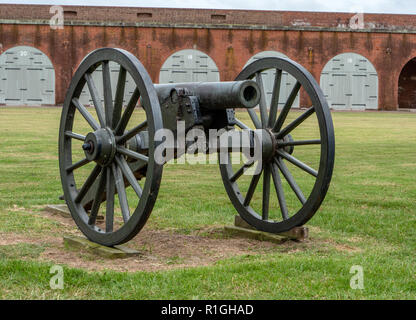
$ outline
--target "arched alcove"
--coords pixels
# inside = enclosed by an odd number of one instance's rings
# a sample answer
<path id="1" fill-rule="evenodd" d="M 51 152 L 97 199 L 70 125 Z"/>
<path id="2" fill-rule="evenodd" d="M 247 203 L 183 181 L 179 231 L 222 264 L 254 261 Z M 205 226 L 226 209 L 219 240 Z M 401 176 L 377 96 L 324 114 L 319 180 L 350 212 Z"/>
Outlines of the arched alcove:
<path id="1" fill-rule="evenodd" d="M 401 72 L 399 77 L 398 90 L 398 102 L 399 108 L 404 109 L 416 109 L 416 58 L 413 58 L 404 66 Z"/>
<path id="2" fill-rule="evenodd" d="M 17 46 L 7 50 L 0 55 L 0 104 L 13 105 L 55 105 L 55 73 L 54 68 L 48 56 L 36 48 L 27 46 Z"/>
<path id="3" fill-rule="evenodd" d="M 176 52 L 167 58 L 160 71 L 159 78 L 159 83 L 169 83 L 192 82 L 214 82 L 220 80 L 219 71 L 213 59 L 203 52 L 193 49 L 186 49 Z"/>
<path id="4" fill-rule="evenodd" d="M 320 83 L 322 89 L 330 107 L 334 109 L 347 110 L 355 110 L 378 109 L 378 78 L 377 71 L 368 59 L 361 55 L 354 53 L 343 53 L 332 58 L 325 66 L 321 74 Z"/>

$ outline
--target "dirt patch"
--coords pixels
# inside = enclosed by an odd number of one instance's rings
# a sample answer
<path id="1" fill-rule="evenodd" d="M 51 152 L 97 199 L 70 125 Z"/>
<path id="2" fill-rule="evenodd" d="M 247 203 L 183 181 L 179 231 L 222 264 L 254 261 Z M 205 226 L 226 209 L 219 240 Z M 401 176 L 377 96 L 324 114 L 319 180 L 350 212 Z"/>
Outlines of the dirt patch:
<path id="1" fill-rule="evenodd" d="M 11 246 L 21 244 L 34 244 L 48 247 L 59 246 L 62 244 L 62 238 L 56 237 L 49 235 L 41 236 L 25 235 L 13 233 L 0 233 L 0 246 Z"/>
<path id="2" fill-rule="evenodd" d="M 34 244 L 39 243 L 39 239 L 29 238 L 26 236 L 18 234 L 2 233 L 0 233 L 0 246 L 5 246 L 14 245 L 22 243 Z"/>
<path id="3" fill-rule="evenodd" d="M 356 236 L 348 238 L 348 241 L 355 243 L 357 243 L 364 242 L 365 240 L 364 238 Z"/>
<path id="4" fill-rule="evenodd" d="M 13 207 L 8 209 L 8 211 L 13 212 L 19 212 L 27 210 L 23 207 L 19 207 L 18 205 L 14 204 Z"/>
<path id="5" fill-rule="evenodd" d="M 329 239 L 327 239 L 322 241 L 322 242 L 327 244 L 332 248 L 334 248 L 338 251 L 352 253 L 362 252 L 363 250 L 363 249 L 349 245 L 343 244 L 338 243 L 333 240 Z"/>
<path id="6" fill-rule="evenodd" d="M 72 267 L 83 268 L 90 270 L 99 270 L 110 269 L 118 271 L 153 271 L 214 265 L 217 261 L 236 256 L 260 254 L 280 249 L 278 248 L 283 246 L 271 243 L 239 238 L 215 239 L 208 236 L 185 235 L 176 233 L 171 231 L 155 230 L 142 230 L 142 232 L 127 244 L 128 247 L 133 248 L 142 252 L 142 256 L 118 260 L 109 260 L 100 258 L 87 252 L 79 251 L 75 251 L 65 249 L 62 244 L 48 248 L 40 257 L 43 260 L 68 265 Z M 282 245 L 287 247 L 290 243 Z"/>
<path id="7" fill-rule="evenodd" d="M 340 251 L 349 252 L 361 252 L 362 250 L 362 249 L 354 247 L 349 246 L 347 245 L 335 244 L 334 246 L 336 250 Z"/>
<path id="8" fill-rule="evenodd" d="M 230 237 L 224 233 L 223 228 L 219 227 L 215 228 L 211 227 L 196 231 L 192 234 L 181 234 L 174 230 L 152 230 L 144 228 L 137 236 L 125 245 L 142 253 L 142 255 L 130 258 L 113 260 L 104 259 L 89 252 L 77 249 L 71 250 L 65 248 L 63 242 L 63 235 L 75 235 L 82 236 L 72 219 L 65 218 L 59 215 L 42 211 L 41 216 L 56 222 L 64 228 L 66 234 L 62 234 L 57 230 L 56 234 L 42 235 L 26 235 L 10 233 L 0 234 L 0 246 L 14 245 L 22 243 L 37 244 L 44 246 L 44 250 L 36 260 L 91 270 L 109 270 L 133 272 L 138 271 L 153 271 L 214 265 L 218 261 L 236 256 L 253 255 L 275 252 L 285 252 L 296 248 L 300 244 L 290 241 L 280 244 L 251 239 Z M 13 208 L 17 210 L 22 208 Z"/>
<path id="9" fill-rule="evenodd" d="M 382 187 L 384 186 L 389 187 L 394 187 L 398 186 L 395 182 L 383 181 L 363 181 L 359 183 L 354 183 L 354 185 L 374 186 Z"/>

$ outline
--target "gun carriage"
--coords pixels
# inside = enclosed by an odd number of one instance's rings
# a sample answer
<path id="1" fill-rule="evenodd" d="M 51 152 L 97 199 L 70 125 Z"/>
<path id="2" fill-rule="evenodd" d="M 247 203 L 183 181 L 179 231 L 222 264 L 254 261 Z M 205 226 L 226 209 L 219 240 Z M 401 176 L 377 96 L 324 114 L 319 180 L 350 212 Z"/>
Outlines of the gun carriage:
<path id="1" fill-rule="evenodd" d="M 143 228 L 154 206 L 161 183 L 163 164 L 156 160 L 156 153 L 163 142 L 155 138 L 159 130 L 168 129 L 172 131 L 176 142 L 173 146 L 173 157 L 182 156 L 178 139 L 177 121 L 183 121 L 185 133 L 195 128 L 201 129 L 207 136 L 210 129 L 222 129 L 228 132 L 249 131 L 249 149 L 252 153 L 257 143 L 262 146 L 260 158 L 242 164 L 236 168 L 231 161 L 220 162 L 219 168 L 224 185 L 232 204 L 243 219 L 257 229 L 268 232 L 277 233 L 305 224 L 319 208 L 328 190 L 334 165 L 334 136 L 332 120 L 327 103 L 319 86 L 307 70 L 292 60 L 281 58 L 265 58 L 257 60 L 244 68 L 234 81 L 226 82 L 169 84 L 157 85 L 153 84 L 146 70 L 136 57 L 123 49 L 103 48 L 92 52 L 82 61 L 71 82 L 63 105 L 59 135 L 59 164 L 64 197 L 74 220 L 82 232 L 92 241 L 109 246 L 128 242 Z M 295 157 L 295 151 L 305 148 L 302 152 L 307 154 L 309 146 L 317 146 L 313 157 L 318 167 L 314 168 Z M 304 110 L 295 110 L 292 106 L 301 89 L 309 99 L 309 107 Z M 297 81 L 282 104 L 281 93 L 286 73 Z M 267 97 L 262 74 L 271 69 L 274 79 L 271 98 Z M 311 138 L 293 139 L 293 132 L 305 125 L 303 132 L 308 133 L 312 122 L 315 126 Z M 312 182 L 306 193 L 293 170 L 306 174 Z M 79 100 L 84 87 L 88 88 L 94 108 L 88 108 Z M 110 63 L 117 64 L 119 68 L 115 89 L 111 85 Z M 134 81 L 134 90 L 124 106 L 127 76 Z M 101 93 L 92 75 L 98 67 L 102 68 L 102 88 Z M 237 119 L 234 108 L 248 113 L 248 121 Z M 244 175 L 250 169 L 256 168 L 244 187 L 241 182 Z M 138 203 L 132 208 L 128 200 L 132 192 Z M 292 198 L 297 200 L 296 210 L 290 210 L 289 205 Z M 229 160 L 233 149 L 226 145 L 225 156 Z M 277 201 L 271 204 L 270 193 L 275 193 Z M 255 198 L 262 204 L 256 207 L 252 204 Z M 105 222 L 97 220 L 100 211 Z M 188 143 L 182 149 L 188 150 L 193 145 Z M 287 190 L 293 193 L 293 198 L 288 197 Z M 271 211 L 278 212 L 272 218 Z"/>

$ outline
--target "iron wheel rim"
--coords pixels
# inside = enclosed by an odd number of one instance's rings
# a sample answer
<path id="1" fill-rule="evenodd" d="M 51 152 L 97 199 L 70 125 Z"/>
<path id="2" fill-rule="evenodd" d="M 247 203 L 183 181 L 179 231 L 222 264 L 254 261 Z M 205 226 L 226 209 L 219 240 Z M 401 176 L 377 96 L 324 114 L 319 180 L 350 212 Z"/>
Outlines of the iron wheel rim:
<path id="1" fill-rule="evenodd" d="M 107 246 L 111 246 L 129 241 L 141 230 L 151 213 L 159 190 L 163 166 L 154 161 L 154 150 L 161 143 L 153 140 L 155 132 L 163 127 L 161 113 L 158 98 L 151 79 L 144 67 L 137 58 L 125 50 L 110 48 L 103 48 L 94 51 L 84 58 L 74 75 L 66 96 L 62 111 L 59 135 L 59 162 L 62 185 L 65 199 L 74 220 L 81 231 L 90 240 Z M 72 100 L 79 97 L 86 82 L 85 75 L 94 71 L 104 61 L 118 63 L 132 77 L 139 92 L 141 103 L 145 112 L 149 137 L 148 161 L 145 175 L 146 179 L 138 205 L 127 221 L 118 230 L 107 232 L 96 226 L 88 224 L 89 216 L 83 206 L 75 201 L 79 193 L 74 178 L 73 171 L 68 172 L 68 166 L 73 165 L 71 139 L 66 133 L 73 131 L 74 114 L 79 111 Z M 116 161 L 114 157 L 111 164 L 101 166 L 114 174 L 113 165 Z M 113 123 L 110 128 L 115 132 L 115 124 Z M 114 143 L 118 147 L 122 143 Z M 106 183 L 106 191 L 110 185 Z M 115 182 L 113 182 L 113 190 Z"/>
<path id="2" fill-rule="evenodd" d="M 318 120 L 321 143 L 320 154 L 320 163 L 315 183 L 308 197 L 299 210 L 290 217 L 281 221 L 277 221 L 263 220 L 261 215 L 249 206 L 244 205 L 244 198 L 236 181 L 231 181 L 230 178 L 235 174 L 231 164 L 220 164 L 220 168 L 221 174 L 225 188 L 230 199 L 237 211 L 244 220 L 259 230 L 274 233 L 285 232 L 297 226 L 301 226 L 311 219 L 319 208 L 324 199 L 329 187 L 334 165 L 335 145 L 334 130 L 330 111 L 321 89 L 311 74 L 303 67 L 297 63 L 288 59 L 282 58 L 263 58 L 245 67 L 237 77 L 236 81 L 251 79 L 265 70 L 270 69 L 274 69 L 288 72 L 291 75 L 298 81 L 311 100 Z M 278 170 L 278 176 L 282 172 Z"/>

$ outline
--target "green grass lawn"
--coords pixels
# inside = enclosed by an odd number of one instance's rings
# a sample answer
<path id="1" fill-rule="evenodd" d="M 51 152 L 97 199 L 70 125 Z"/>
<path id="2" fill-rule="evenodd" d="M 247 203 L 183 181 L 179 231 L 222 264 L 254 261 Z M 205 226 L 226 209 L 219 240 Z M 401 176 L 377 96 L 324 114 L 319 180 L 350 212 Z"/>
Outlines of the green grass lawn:
<path id="1" fill-rule="evenodd" d="M 43 216 L 40 207 L 50 203 L 60 203 L 58 196 L 62 194 L 59 176 L 57 146 L 60 108 L 0 108 L 0 299 L 72 299 L 287 299 L 416 299 L 416 114 L 394 113 L 363 113 L 343 112 L 333 113 L 336 138 L 336 157 L 334 173 L 328 194 L 321 208 L 309 223 L 311 239 L 305 243 L 295 243 L 263 252 L 234 256 L 220 260 L 208 266 L 148 272 L 91 271 L 64 266 L 64 290 L 52 290 L 49 285 L 51 266 L 55 263 L 37 259 L 48 246 L 47 242 L 27 243 L 23 241 L 11 244 L 3 243 L 1 237 L 11 236 L 37 238 L 66 234 L 65 226 Z M 181 234 L 188 234 L 207 227 L 218 228 L 231 223 L 236 213 L 225 192 L 217 165 L 166 165 L 157 202 L 146 228 L 150 230 L 169 230 Z M 364 290 L 350 289 L 350 268 L 354 265 L 362 266 L 364 273 Z"/>

